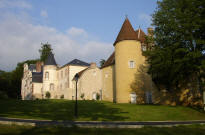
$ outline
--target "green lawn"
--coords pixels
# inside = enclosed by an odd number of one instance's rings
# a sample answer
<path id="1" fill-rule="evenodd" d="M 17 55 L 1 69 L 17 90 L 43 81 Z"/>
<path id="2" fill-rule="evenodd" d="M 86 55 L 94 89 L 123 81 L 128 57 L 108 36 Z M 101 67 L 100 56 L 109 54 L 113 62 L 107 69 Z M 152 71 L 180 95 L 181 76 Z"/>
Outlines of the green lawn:
<path id="1" fill-rule="evenodd" d="M 135 134 L 144 135 L 204 135 L 205 133 L 205 125 L 191 125 L 187 126 L 169 127 L 165 127 L 161 128 L 157 127 L 147 127 L 136 129 L 112 129 L 92 128 L 79 128 L 75 127 L 69 128 L 65 127 L 53 126 L 34 127 L 28 126 L 24 126 L 10 125 L 12 126 L 6 125 L 0 125 L 0 135 L 48 135 L 111 135 L 115 134 L 120 135 L 137 135 Z"/>
<path id="2" fill-rule="evenodd" d="M 176 121 L 183 120 L 205 120 L 205 113 L 200 112 L 196 110 L 186 107 L 178 106 L 174 107 L 170 106 L 154 105 L 145 105 L 123 104 L 116 104 L 108 102 L 92 101 L 78 101 L 79 114 L 79 118 L 77 119 L 74 118 L 74 101 L 62 100 L 38 100 L 32 101 L 10 100 L 0 100 L 0 117 L 12 117 L 16 118 L 39 119 L 62 120 L 75 120 L 86 121 L 84 120 L 93 121 L 159 121 L 172 120 Z"/>

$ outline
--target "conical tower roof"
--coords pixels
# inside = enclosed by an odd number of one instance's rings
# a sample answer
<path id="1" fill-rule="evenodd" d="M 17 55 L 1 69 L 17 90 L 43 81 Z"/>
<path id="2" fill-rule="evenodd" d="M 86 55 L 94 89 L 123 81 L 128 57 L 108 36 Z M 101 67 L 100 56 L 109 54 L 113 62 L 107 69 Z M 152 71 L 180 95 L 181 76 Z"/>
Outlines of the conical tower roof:
<path id="1" fill-rule="evenodd" d="M 137 40 L 137 36 L 136 33 L 133 28 L 128 18 L 126 18 L 124 22 L 118 35 L 114 43 L 114 45 L 118 42 L 124 40 Z"/>
<path id="2" fill-rule="evenodd" d="M 45 61 L 45 65 L 57 65 L 55 60 L 54 55 L 52 52 L 50 52 L 46 60 Z"/>

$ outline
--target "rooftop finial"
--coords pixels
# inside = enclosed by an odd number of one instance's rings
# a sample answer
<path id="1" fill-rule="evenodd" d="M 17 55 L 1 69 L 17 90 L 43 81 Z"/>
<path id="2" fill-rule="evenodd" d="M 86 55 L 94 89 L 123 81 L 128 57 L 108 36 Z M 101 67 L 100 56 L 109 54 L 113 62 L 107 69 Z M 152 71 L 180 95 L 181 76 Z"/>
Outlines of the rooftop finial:
<path id="1" fill-rule="evenodd" d="M 126 13 L 125 18 L 128 19 L 128 15 Z"/>

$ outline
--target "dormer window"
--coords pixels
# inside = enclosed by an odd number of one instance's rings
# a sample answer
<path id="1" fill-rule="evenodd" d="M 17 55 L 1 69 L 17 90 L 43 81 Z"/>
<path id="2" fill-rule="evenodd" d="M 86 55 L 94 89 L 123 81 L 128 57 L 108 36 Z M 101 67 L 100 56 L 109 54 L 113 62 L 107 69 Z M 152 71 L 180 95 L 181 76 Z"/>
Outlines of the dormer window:
<path id="1" fill-rule="evenodd" d="M 129 60 L 129 68 L 135 68 L 135 62 L 131 60 L 130 62 Z"/>

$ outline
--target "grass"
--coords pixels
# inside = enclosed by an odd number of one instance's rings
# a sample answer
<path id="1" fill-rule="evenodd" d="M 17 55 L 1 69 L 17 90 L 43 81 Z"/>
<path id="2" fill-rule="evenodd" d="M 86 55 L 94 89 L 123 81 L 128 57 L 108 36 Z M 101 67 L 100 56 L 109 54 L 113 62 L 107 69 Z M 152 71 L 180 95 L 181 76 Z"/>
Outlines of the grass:
<path id="1" fill-rule="evenodd" d="M 92 121 L 169 121 L 192 120 L 205 120 L 205 113 L 192 109 L 193 108 L 178 106 L 174 107 L 170 106 L 154 105 L 146 105 L 124 104 L 117 104 L 108 102 L 92 101 L 78 101 L 78 119 L 75 119 L 74 114 L 74 101 L 62 100 L 37 100 L 33 101 L 11 100 L 0 100 L 0 117 L 24 118 L 28 119 L 59 120 L 69 120 Z"/>
<path id="2" fill-rule="evenodd" d="M 27 126 L 7 125 L 0 125 L 0 135 L 48 135 L 111 135 L 115 134 L 120 135 L 137 135 L 135 134 L 144 135 L 151 135 L 149 134 L 156 135 L 204 135 L 205 133 L 205 125 L 191 125 L 187 126 L 169 127 L 162 127 L 164 128 L 156 127 L 145 127 L 137 129 L 112 129 L 92 128 L 79 128 L 75 127 L 67 128 L 69 127 L 51 126 L 35 127 Z"/>

